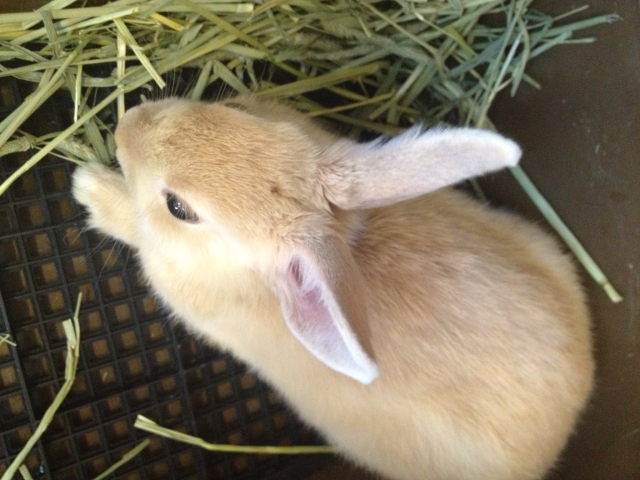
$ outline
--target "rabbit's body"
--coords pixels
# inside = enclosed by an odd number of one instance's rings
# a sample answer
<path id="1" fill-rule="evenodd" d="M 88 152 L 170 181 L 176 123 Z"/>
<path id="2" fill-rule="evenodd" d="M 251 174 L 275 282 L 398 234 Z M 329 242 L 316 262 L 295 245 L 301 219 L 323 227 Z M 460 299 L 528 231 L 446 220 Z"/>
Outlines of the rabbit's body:
<path id="1" fill-rule="evenodd" d="M 373 209 L 312 208 L 326 197 L 340 197 L 341 192 L 325 192 L 307 179 L 319 175 L 312 163 L 273 181 L 269 190 L 285 206 L 259 215 L 273 217 L 263 222 L 243 211 L 243 198 L 225 214 L 197 184 L 204 174 L 194 177 L 195 186 L 178 180 L 156 166 L 133 166 L 142 153 L 120 133 L 121 162 L 127 178 L 103 168 L 82 169 L 75 176 L 75 196 L 90 209 L 93 225 L 138 247 L 142 267 L 157 293 L 193 331 L 238 355 L 278 389 L 304 420 L 318 429 L 349 458 L 394 479 L 538 480 L 555 463 L 591 390 L 593 367 L 588 314 L 574 268 L 552 239 L 533 226 L 509 214 L 493 211 L 451 189 Z M 317 268 L 333 292 L 352 329 L 342 334 L 348 346 L 328 354 L 312 342 L 290 316 L 301 310 L 304 318 L 325 318 L 313 313 L 317 308 L 331 310 L 334 297 L 324 299 L 324 284 L 305 286 L 307 276 L 314 282 Z M 199 225 L 187 225 L 160 218 L 164 207 L 155 190 L 169 188 L 187 197 L 201 217 Z M 319 152 L 331 150 L 331 137 L 321 132 L 315 141 Z M 270 171 L 245 173 L 255 182 L 269 180 Z M 323 298 L 322 306 L 296 297 L 310 293 Z M 308 192 L 288 203 L 293 189 L 308 188 Z M 197 151 L 190 151 L 195 168 L 202 168 Z M 296 256 L 289 253 L 300 242 L 307 242 Z M 220 197 L 228 187 L 224 181 L 216 186 Z M 225 222 L 239 214 L 237 229 Z M 177 229 L 190 228 L 188 241 Z M 335 341 L 333 329 L 322 342 Z M 228 148 L 214 141 L 208 148 Z M 260 152 L 251 159 L 260 166 Z"/>

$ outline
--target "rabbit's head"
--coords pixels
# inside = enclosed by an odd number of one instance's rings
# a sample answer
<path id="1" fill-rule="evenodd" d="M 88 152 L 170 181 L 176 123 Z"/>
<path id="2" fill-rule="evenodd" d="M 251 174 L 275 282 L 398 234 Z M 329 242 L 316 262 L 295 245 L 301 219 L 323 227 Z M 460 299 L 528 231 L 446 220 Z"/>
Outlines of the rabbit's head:
<path id="1" fill-rule="evenodd" d="M 330 367 L 365 384 L 377 377 L 377 368 L 361 332 L 367 327 L 367 312 L 363 293 L 367 286 L 354 259 L 344 225 L 349 212 L 398 202 L 517 162 L 521 151 L 513 142 L 493 133 L 470 129 L 437 129 L 423 133 L 417 127 L 391 140 L 362 144 L 330 135 L 302 115 L 282 105 L 241 97 L 217 103 L 207 103 L 170 99 L 144 104 L 128 111 L 119 124 L 115 135 L 123 176 L 113 174 L 109 185 L 96 186 L 95 176 L 88 180 L 91 169 L 81 169 L 76 175 L 74 191 L 79 201 L 89 207 L 95 227 L 140 249 L 141 255 L 173 256 L 174 271 L 165 272 L 185 291 L 205 288 L 189 281 L 205 268 L 212 277 L 241 268 L 255 273 L 279 299 L 284 320 L 295 337 L 316 357 Z M 86 193 L 92 188 L 106 191 L 104 198 Z M 95 203 L 111 201 L 111 207 L 97 208 Z M 116 211 L 113 221 L 106 219 L 109 209 Z"/>

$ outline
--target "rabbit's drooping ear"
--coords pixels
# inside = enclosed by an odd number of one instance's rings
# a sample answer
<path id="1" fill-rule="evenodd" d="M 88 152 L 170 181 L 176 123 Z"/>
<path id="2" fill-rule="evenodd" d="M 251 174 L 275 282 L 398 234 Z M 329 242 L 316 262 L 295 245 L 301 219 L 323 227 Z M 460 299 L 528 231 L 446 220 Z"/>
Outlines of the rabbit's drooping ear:
<path id="1" fill-rule="evenodd" d="M 348 246 L 336 236 L 329 235 L 325 238 L 309 240 L 305 245 L 297 246 L 289 257 L 281 274 L 280 301 L 286 323 L 293 334 L 316 358 L 331 368 L 364 384 L 370 384 L 378 375 L 378 368 L 363 347 L 358 337 L 366 331 L 366 314 L 364 284 Z"/>
<path id="2" fill-rule="evenodd" d="M 333 149 L 328 149 L 325 161 L 322 181 L 328 200 L 342 209 L 372 208 L 387 205 L 431 192 L 467 179 L 517 164 L 522 152 L 516 143 L 493 132 L 467 128 L 433 129 L 422 133 L 418 125 L 386 143 L 376 141 L 366 144 L 357 144 L 347 141 L 338 142 Z"/>

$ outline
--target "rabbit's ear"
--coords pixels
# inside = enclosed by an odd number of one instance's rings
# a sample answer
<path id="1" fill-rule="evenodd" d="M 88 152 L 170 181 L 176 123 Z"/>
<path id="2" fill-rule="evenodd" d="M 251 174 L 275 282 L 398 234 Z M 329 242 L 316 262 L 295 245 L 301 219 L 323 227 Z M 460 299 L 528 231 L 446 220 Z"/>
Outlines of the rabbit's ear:
<path id="1" fill-rule="evenodd" d="M 337 237 L 330 235 L 325 238 L 312 240 L 303 246 L 295 248 L 281 274 L 280 299 L 285 321 L 293 334 L 316 358 L 331 368 L 364 384 L 370 384 L 378 375 L 378 368 L 363 347 L 358 336 L 366 330 L 364 282 L 347 245 Z"/>
<path id="2" fill-rule="evenodd" d="M 469 128 L 432 129 L 424 132 L 417 126 L 385 143 L 378 140 L 367 144 L 357 144 L 347 141 L 341 141 L 328 151 L 324 161 L 321 180 L 328 200 L 342 209 L 369 208 L 383 206 L 414 197 L 454 184 L 467 179 L 517 164 L 522 152 L 516 143 L 493 132 Z"/>

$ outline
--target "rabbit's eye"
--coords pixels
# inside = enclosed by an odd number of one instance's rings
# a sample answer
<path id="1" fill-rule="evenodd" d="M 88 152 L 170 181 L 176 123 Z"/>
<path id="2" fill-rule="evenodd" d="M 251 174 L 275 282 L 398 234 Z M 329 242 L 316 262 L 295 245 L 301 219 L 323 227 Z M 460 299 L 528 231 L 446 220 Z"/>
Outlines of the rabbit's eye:
<path id="1" fill-rule="evenodd" d="M 199 221 L 198 217 L 189 206 L 180 199 L 175 195 L 171 193 L 167 193 L 166 198 L 167 206 L 169 211 L 172 215 L 180 220 L 191 223 L 195 223 Z"/>

